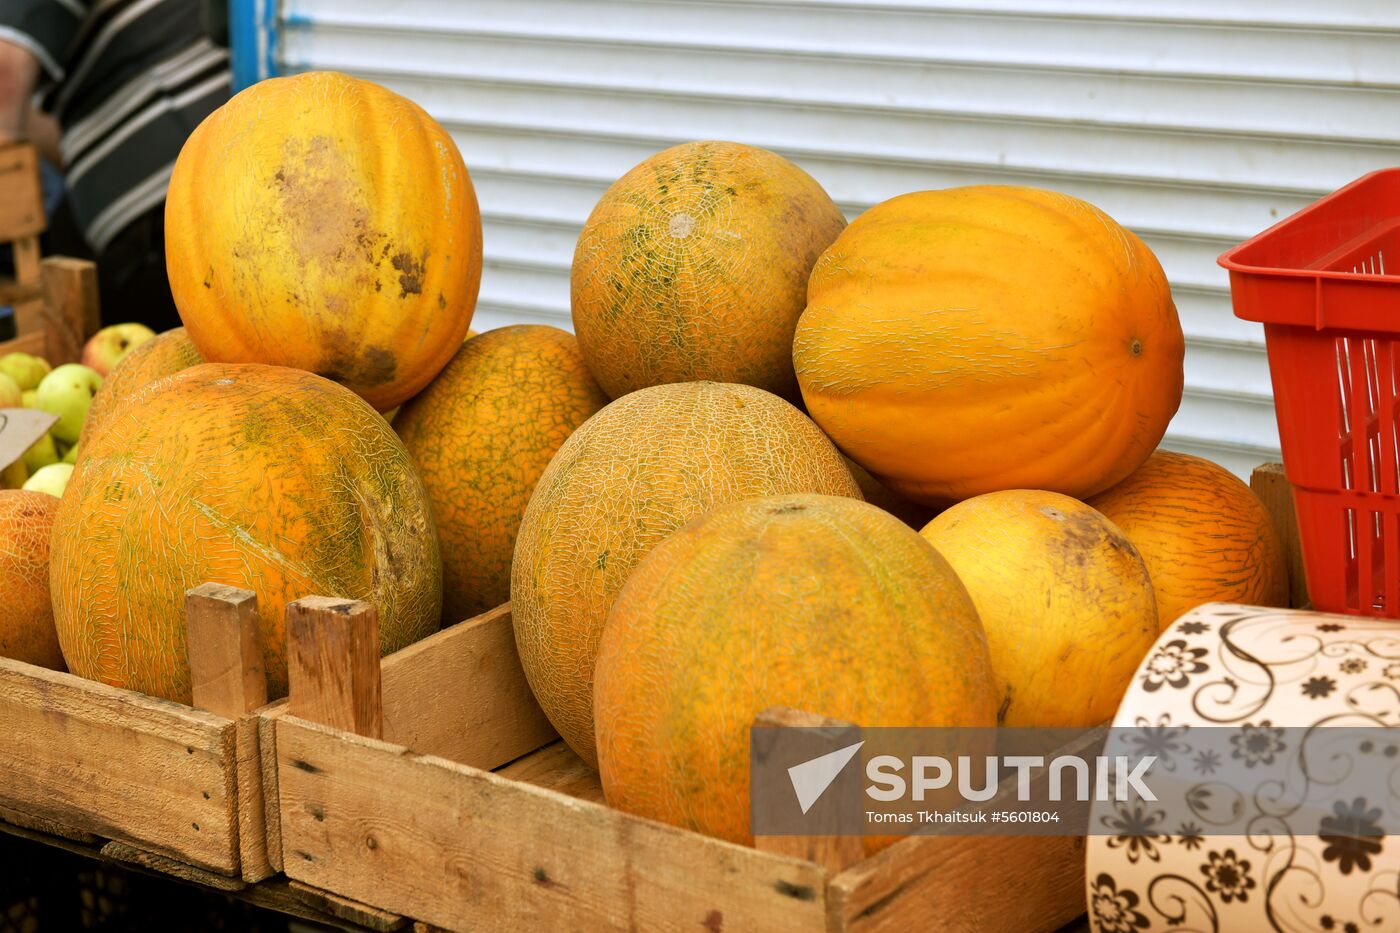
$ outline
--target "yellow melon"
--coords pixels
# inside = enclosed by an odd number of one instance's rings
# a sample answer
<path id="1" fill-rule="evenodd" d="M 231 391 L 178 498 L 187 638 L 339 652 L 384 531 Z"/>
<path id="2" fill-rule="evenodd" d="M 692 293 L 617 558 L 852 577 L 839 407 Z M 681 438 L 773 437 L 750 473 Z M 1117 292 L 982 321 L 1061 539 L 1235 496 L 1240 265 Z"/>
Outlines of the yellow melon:
<path id="1" fill-rule="evenodd" d="M 64 665 L 51 607 L 49 576 L 51 534 L 60 499 L 45 493 L 0 489 L 0 656 L 62 671 Z"/>
<path id="2" fill-rule="evenodd" d="M 698 380 L 746 383 L 795 399 L 798 394 L 791 353 L 794 328 L 806 302 L 807 281 L 815 260 L 845 226 L 844 216 L 818 183 L 799 167 L 766 150 L 733 142 L 703 141 L 674 146 L 643 161 L 608 189 L 585 223 L 576 248 L 571 274 L 573 323 L 586 359 L 601 385 L 613 399 L 644 386 Z"/>
<path id="3" fill-rule="evenodd" d="M 597 660 L 595 710 L 600 774 L 608 802 L 621 810 L 750 845 L 750 726 L 758 713 L 779 705 L 866 726 L 994 727 L 997 699 L 986 642 L 971 598 L 947 562 L 916 533 L 884 511 L 853 499 L 813 495 L 789 495 L 746 500 L 719 508 L 691 522 L 652 550 L 633 572 L 610 611 Z"/>
<path id="4" fill-rule="evenodd" d="M 1183 613 L 1212 600 L 1285 608 L 1290 600 L 1288 574 L 1277 533 L 1267 512 L 1248 486 L 1223 467 L 1199 457 L 1159 450 L 1125 480 L 1088 502 L 1116 523 L 1141 554 L 1152 577 L 1161 627 L 1165 629 Z"/>
<path id="5" fill-rule="evenodd" d="M 1089 727 L 1111 719 L 1137 666 L 1151 648 L 1157 635 L 1156 607 L 1148 571 L 1136 549 L 1110 520 L 1081 502 L 1056 493 L 1032 490 L 1009 490 L 966 499 L 935 518 L 922 532 L 956 570 L 976 605 L 987 636 L 999 688 L 1001 724 L 1008 726 Z"/>
<path id="6" fill-rule="evenodd" d="M 442 544 L 445 618 L 450 622 L 472 617 L 509 599 L 511 560 L 518 528 L 531 492 L 553 455 L 574 430 L 609 401 L 588 372 L 573 336 L 552 326 L 526 325 L 496 329 L 467 341 L 433 383 L 403 407 L 393 423 L 424 479 Z"/>
<path id="7" fill-rule="evenodd" d="M 93 398 L 78 442 L 79 452 L 98 433 L 114 409 L 127 398 L 151 382 L 204 362 L 182 326 L 163 333 L 139 345 L 124 356 L 113 369 Z"/>
<path id="8" fill-rule="evenodd" d="M 184 610 L 185 591 L 208 581 L 238 586 L 257 592 L 270 696 L 284 695 L 287 688 L 285 614 L 287 603 L 310 594 L 368 600 L 379 610 L 381 651 L 390 653 L 438 629 L 442 579 L 437 539 L 425 492 L 406 450 L 382 417 L 348 389 L 302 370 L 247 364 L 203 364 L 147 385 L 115 410 L 107 429 L 91 440 L 76 468 L 55 518 L 51 578 L 55 618 L 64 655 L 73 674 L 183 702 L 191 699 Z"/>
<path id="9" fill-rule="evenodd" d="M 559 734 L 587 761 L 594 764 L 593 669 L 604 619 L 628 575 L 649 550 L 691 519 L 719 505 L 748 498 L 792 492 L 811 492 L 860 498 L 860 491 L 831 442 L 801 412 L 772 394 L 744 385 L 699 382 L 659 385 L 625 395 L 594 416 L 564 443 L 541 477 L 527 507 L 517 539 L 511 589 L 517 647 L 531 687 Z"/>

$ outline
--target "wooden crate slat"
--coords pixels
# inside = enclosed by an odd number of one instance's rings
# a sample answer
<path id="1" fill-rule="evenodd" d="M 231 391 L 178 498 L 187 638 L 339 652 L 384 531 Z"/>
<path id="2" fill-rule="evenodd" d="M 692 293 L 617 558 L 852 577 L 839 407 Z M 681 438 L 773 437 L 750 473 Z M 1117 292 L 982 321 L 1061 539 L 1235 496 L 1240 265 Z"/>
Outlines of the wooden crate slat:
<path id="1" fill-rule="evenodd" d="M 46 228 L 37 150 L 28 143 L 12 143 L 0 146 L 0 242 L 12 241 L 42 233 Z"/>
<path id="2" fill-rule="evenodd" d="M 235 771 L 235 723 L 207 712 L 0 657 L 0 721 L 6 724 L 6 740 L 0 743 L 0 773 L 7 775 L 0 787 L 0 804 L 226 875 L 238 873 Z"/>
<path id="3" fill-rule="evenodd" d="M 1290 605 L 1294 608 L 1310 608 L 1310 603 L 1293 492 L 1281 463 L 1268 463 L 1256 467 L 1252 474 L 1250 484 L 1253 491 L 1263 504 L 1273 520 L 1280 539 L 1288 569 L 1290 586 Z"/>
<path id="4" fill-rule="evenodd" d="M 400 914 L 452 929 L 512 929 L 536 924 L 556 929 L 671 930 L 716 929 L 821 930 L 825 923 L 825 874 L 816 865 L 710 839 L 439 758 L 417 755 L 404 748 L 284 715 L 275 725 L 285 870 L 288 877 Z"/>
<path id="5" fill-rule="evenodd" d="M 423 754 L 431 754 L 488 770 L 552 742 L 556 734 L 530 690 L 516 652 L 509 603 L 481 615 L 437 633 L 385 658 L 381 666 L 384 738 Z"/>
<path id="6" fill-rule="evenodd" d="M 582 800 L 604 803 L 604 796 L 598 772 L 585 762 L 562 740 L 557 740 L 547 746 L 496 769 L 497 774 L 510 780 L 524 782 Z"/>

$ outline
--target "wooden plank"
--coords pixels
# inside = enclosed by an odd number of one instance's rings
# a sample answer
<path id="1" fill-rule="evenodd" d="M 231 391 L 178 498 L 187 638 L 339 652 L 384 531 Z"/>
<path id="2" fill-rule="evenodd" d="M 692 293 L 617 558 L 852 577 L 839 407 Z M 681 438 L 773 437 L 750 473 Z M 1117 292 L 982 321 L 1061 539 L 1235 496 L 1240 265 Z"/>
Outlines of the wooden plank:
<path id="1" fill-rule="evenodd" d="M 1292 488 L 1281 463 L 1267 463 L 1254 468 L 1249 484 L 1272 518 L 1280 539 L 1288 569 L 1290 584 L 1290 603 L 1293 608 L 1311 608 Z"/>
<path id="2" fill-rule="evenodd" d="M 535 700 L 518 659 L 508 603 L 475 618 L 449 627 L 382 660 L 383 738 L 423 754 L 433 754 L 476 767 L 491 769 L 545 745 L 557 736 Z"/>
<path id="3" fill-rule="evenodd" d="M 101 326 L 96 266 L 92 262 L 64 257 L 50 257 L 42 262 L 42 278 L 44 324 L 48 334 L 49 361 L 55 366 L 80 359 L 85 341 Z"/>
<path id="4" fill-rule="evenodd" d="M 255 713 L 239 717 L 235 723 L 236 770 L 235 777 L 237 832 L 241 878 L 248 883 L 257 882 L 275 874 L 280 870 L 273 867 L 268 855 L 262 764 L 260 745 L 260 716 Z"/>
<path id="5" fill-rule="evenodd" d="M 0 342 L 0 356 L 15 352 L 26 353 L 48 359 L 47 340 L 47 334 L 41 333 L 25 334 L 8 341 Z"/>
<path id="6" fill-rule="evenodd" d="M 807 712 L 776 706 L 764 711 L 754 718 L 754 726 L 761 730 L 754 733 L 755 755 L 761 760 L 769 756 L 784 756 L 783 748 L 790 735 L 788 729 L 820 729 L 834 741 L 843 746 L 860 740 L 859 731 L 854 724 Z M 834 875 L 864 859 L 864 838 L 860 836 L 832 834 L 755 836 L 755 847 L 760 850 L 802 858 L 822 866 Z M 821 827 L 830 833 L 834 826 Z"/>
<path id="7" fill-rule="evenodd" d="M 242 880 L 205 871 L 171 858 L 120 842 L 113 841 L 105 844 L 101 849 L 102 856 L 109 859 L 136 865 L 192 883 L 224 892 L 241 891 L 246 885 Z"/>
<path id="8" fill-rule="evenodd" d="M 57 836 L 71 841 L 90 845 L 100 842 L 99 837 L 55 821 L 32 815 L 0 805 L 0 822 L 6 823 L 47 835 Z"/>
<path id="9" fill-rule="evenodd" d="M 11 241 L 41 234 L 46 228 L 37 149 L 28 143 L 11 143 L 0 146 L 0 242 Z"/>
<path id="10" fill-rule="evenodd" d="M 637 818 L 501 776 L 284 715 L 276 724 L 281 821 L 288 877 L 447 929 L 734 930 L 822 930 L 825 924 L 825 874 L 812 863 L 760 852 Z"/>
<path id="11" fill-rule="evenodd" d="M 855 933 L 901 933 L 921 929 L 983 933 L 1019 933 L 1055 930 L 1085 912 L 1085 844 L 1083 836 L 939 836 L 908 837 L 835 876 L 830 883 L 830 929 Z M 1107 735 L 1107 726 L 1087 731 L 1050 755 L 1073 754 L 1091 757 L 1099 753 Z M 1001 809 L 1016 799 L 1016 778 L 1003 781 L 995 798 L 977 806 L 981 809 Z M 1031 779 L 1033 793 L 1044 794 L 1049 772 L 1042 767 Z"/>
<path id="12" fill-rule="evenodd" d="M 905 839 L 836 877 L 831 883 L 831 929 L 860 933 L 908 933 L 913 930 L 935 929 L 949 933 L 1018 933 L 1056 930 L 1085 911 L 1084 837 L 1016 836 L 937 836 Z"/>
<path id="13" fill-rule="evenodd" d="M 283 859 L 280 820 L 278 778 L 276 754 L 276 720 L 286 713 L 287 703 L 284 699 L 263 709 L 257 719 L 261 785 L 264 811 L 264 828 L 267 862 L 274 873 L 283 872 Z"/>
<path id="14" fill-rule="evenodd" d="M 383 721 L 378 623 L 378 611 L 367 602 L 313 596 L 298 600 L 288 605 L 289 657 L 289 712 L 293 715 L 376 739 L 383 735 Z"/>
<path id="15" fill-rule="evenodd" d="M 508 780 L 523 782 L 579 799 L 603 803 L 604 796 L 598 772 L 584 761 L 562 740 L 557 740 L 551 744 L 497 769 L 495 773 Z"/>
<path id="16" fill-rule="evenodd" d="M 390 933 L 407 925 L 407 920 L 400 916 L 293 880 L 289 882 L 290 889 L 318 912 L 329 914 L 337 918 L 380 933 Z"/>
<path id="17" fill-rule="evenodd" d="M 194 706 L 231 718 L 237 718 L 267 704 L 267 688 L 256 596 L 252 591 L 220 584 L 206 583 L 186 593 L 187 640 Z"/>
<path id="18" fill-rule="evenodd" d="M 215 714 L 0 657 L 0 722 L 5 723 L 5 740 L 0 743 L 0 804 L 85 832 L 128 843 L 210 871 L 230 875 L 238 873 L 234 723 Z"/>
<path id="19" fill-rule="evenodd" d="M 29 333 L 44 329 L 44 311 L 39 240 L 37 234 L 15 240 L 12 244 L 16 286 L 20 288 L 28 287 L 31 297 L 16 296 L 14 303 L 14 320 L 17 333 Z M 36 295 L 32 291 L 35 287 L 39 288 Z"/>

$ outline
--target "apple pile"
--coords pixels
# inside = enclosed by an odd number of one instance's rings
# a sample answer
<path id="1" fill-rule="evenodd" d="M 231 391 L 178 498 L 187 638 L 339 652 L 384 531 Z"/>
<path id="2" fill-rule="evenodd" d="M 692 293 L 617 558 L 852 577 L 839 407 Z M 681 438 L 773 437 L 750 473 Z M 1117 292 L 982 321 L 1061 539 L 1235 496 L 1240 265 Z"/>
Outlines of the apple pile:
<path id="1" fill-rule="evenodd" d="M 21 489 L 42 492 L 61 497 L 73 469 L 79 439 L 93 398 L 108 374 L 126 354 L 155 335 L 148 327 L 135 323 L 114 325 L 98 331 L 85 345 L 80 362 L 52 367 L 47 360 L 25 353 L 11 353 L 0 357 L 0 409 L 21 407 L 42 410 L 59 418 L 48 433 L 25 452 L 22 458 L 0 472 L 0 489 Z"/>

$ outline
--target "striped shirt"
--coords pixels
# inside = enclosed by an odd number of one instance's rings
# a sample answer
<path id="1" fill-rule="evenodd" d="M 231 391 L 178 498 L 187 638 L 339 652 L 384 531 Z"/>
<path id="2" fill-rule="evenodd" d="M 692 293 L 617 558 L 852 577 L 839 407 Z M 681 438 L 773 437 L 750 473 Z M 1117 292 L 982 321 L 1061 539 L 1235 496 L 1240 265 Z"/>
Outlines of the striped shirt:
<path id="1" fill-rule="evenodd" d="M 72 211 L 91 245 L 99 254 L 126 225 L 162 203 L 176 156 L 188 135 L 202 119 L 228 99 L 232 82 L 228 51 L 210 37 L 223 33 L 219 15 L 224 4 L 207 0 L 0 0 L 0 37 L 25 47 L 35 56 L 46 76 L 41 92 L 42 107 L 57 118 L 63 130 L 61 144 Z"/>

